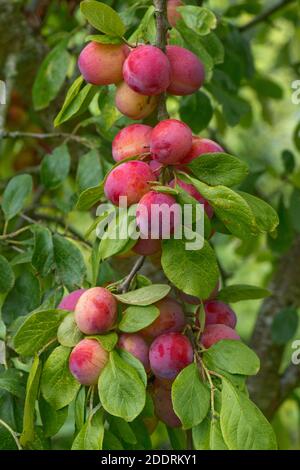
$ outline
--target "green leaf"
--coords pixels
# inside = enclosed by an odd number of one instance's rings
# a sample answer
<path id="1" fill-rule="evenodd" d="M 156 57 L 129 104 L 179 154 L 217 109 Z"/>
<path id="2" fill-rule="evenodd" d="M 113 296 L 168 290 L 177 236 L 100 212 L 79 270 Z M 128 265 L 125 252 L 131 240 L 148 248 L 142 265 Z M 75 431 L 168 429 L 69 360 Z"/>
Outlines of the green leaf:
<path id="1" fill-rule="evenodd" d="M 0 390 L 4 390 L 19 398 L 23 398 L 25 394 L 24 380 L 21 372 L 15 369 L 8 369 L 0 372 Z"/>
<path id="2" fill-rule="evenodd" d="M 206 8 L 197 6 L 189 5 L 177 7 L 179 11 L 186 26 L 195 32 L 200 35 L 205 35 L 209 33 L 212 29 L 216 28 L 217 24 L 217 20 L 213 12 Z"/>
<path id="3" fill-rule="evenodd" d="M 233 285 L 227 286 L 222 289 L 218 292 L 217 299 L 227 303 L 233 303 L 241 301 L 246 300 L 260 299 L 265 298 L 271 295 L 271 292 L 267 289 L 249 285 L 240 285 L 236 284 L 238 285 Z"/>
<path id="4" fill-rule="evenodd" d="M 180 117 L 192 130 L 196 134 L 208 127 L 208 125 L 212 118 L 213 114 L 213 109 L 210 100 L 206 94 L 199 90 L 198 92 L 188 96 L 183 97 L 181 101 L 180 110 Z M 201 113 L 198 111 L 201 110 Z"/>
<path id="5" fill-rule="evenodd" d="M 22 355 L 29 356 L 39 351 L 50 341 L 56 337 L 57 330 L 59 325 L 63 319 L 68 313 L 67 311 L 59 310 L 46 310 L 32 313 L 31 315 L 26 318 L 14 337 L 14 347 L 17 352 Z"/>
<path id="6" fill-rule="evenodd" d="M 146 43 L 154 43 L 156 35 L 156 28 L 154 14 L 155 9 L 152 4 L 146 11 L 143 17 L 140 21 L 137 28 L 132 34 L 129 39 L 129 42 L 133 44 L 142 41 Z"/>
<path id="7" fill-rule="evenodd" d="M 67 177 L 69 173 L 70 169 L 71 160 L 67 144 L 64 144 L 54 149 L 55 150 L 50 154 L 46 155 L 43 159 L 41 166 L 41 180 L 44 186 L 49 189 L 55 189 L 60 186 Z"/>
<path id="8" fill-rule="evenodd" d="M 72 450 L 102 450 L 103 441 L 104 435 L 104 429 L 103 410 L 100 409 L 90 415 L 87 421 L 77 435 L 72 445 Z"/>
<path id="9" fill-rule="evenodd" d="M 97 203 L 99 203 L 100 199 L 104 196 L 104 184 L 102 183 L 98 185 L 93 187 L 88 188 L 81 193 L 77 202 L 76 207 L 77 210 L 87 211 L 88 210 Z"/>
<path id="10" fill-rule="evenodd" d="M 54 260 L 53 246 L 52 235 L 49 229 L 41 226 L 35 226 L 34 229 L 34 246 L 31 263 L 38 273 L 43 277 L 47 276 L 53 266 Z"/>
<path id="11" fill-rule="evenodd" d="M 103 34 L 99 35 L 90 35 L 86 37 L 86 41 L 90 41 L 97 42 L 103 44 L 112 44 L 116 45 L 124 43 L 123 42 L 123 41 L 120 37 L 110 36 Z"/>
<path id="12" fill-rule="evenodd" d="M 235 388 L 227 379 L 222 380 L 222 403 L 220 419 L 222 432 L 226 444 L 230 450 L 275 450 L 277 447 L 275 434 L 270 424 L 260 410 L 256 407 L 254 403 L 249 400 L 245 394 L 238 391 Z"/>
<path id="13" fill-rule="evenodd" d="M 57 336 L 58 341 L 62 346 L 71 347 L 75 346 L 82 338 L 82 333 L 78 328 L 74 317 L 74 313 L 71 313 L 66 316 L 58 327 Z"/>
<path id="14" fill-rule="evenodd" d="M 244 192 L 238 191 L 236 192 L 245 200 L 252 211 L 254 215 L 256 225 L 261 232 L 273 232 L 279 224 L 279 219 L 277 214 L 275 210 L 268 204 L 264 201 L 250 194 Z"/>
<path id="15" fill-rule="evenodd" d="M 223 438 L 222 433 L 220 426 L 220 422 L 218 418 L 211 419 L 206 417 L 203 421 L 192 429 L 193 440 L 194 444 L 196 450 L 229 450 Z"/>
<path id="16" fill-rule="evenodd" d="M 222 340 L 209 348 L 203 355 L 204 360 L 208 368 L 215 371 L 215 367 L 222 369 L 232 374 L 238 374 L 250 376 L 258 373 L 260 366 L 260 361 L 257 355 L 250 348 L 240 341 L 232 340 Z"/>
<path id="17" fill-rule="evenodd" d="M 57 127 L 63 123 L 69 120 L 78 116 L 87 110 L 88 107 L 95 95 L 99 90 L 99 88 L 91 84 L 85 84 L 83 87 L 84 80 L 82 76 L 79 76 L 74 82 L 70 88 L 67 94 L 62 108 L 56 117 L 54 123 L 55 127 Z"/>
<path id="18" fill-rule="evenodd" d="M 112 332 L 104 335 L 95 335 L 90 337 L 90 338 L 96 339 L 102 346 L 105 350 L 109 352 L 113 350 L 115 347 L 118 341 L 118 336 L 116 332 Z"/>
<path id="19" fill-rule="evenodd" d="M 284 345 L 290 340 L 291 340 L 297 331 L 299 320 L 297 309 L 293 307 L 284 308 L 277 313 L 273 320 L 271 328 L 272 339 L 275 344 L 280 345 Z"/>
<path id="20" fill-rule="evenodd" d="M 300 189 L 296 188 L 295 187 L 291 195 L 290 201 L 290 205 L 289 209 L 290 217 L 291 222 L 295 231 L 300 232 L 300 219 L 299 215 L 300 199 Z"/>
<path id="21" fill-rule="evenodd" d="M 18 175 L 12 178 L 7 185 L 4 191 L 2 200 L 1 205 L 5 216 L 6 222 L 10 220 L 18 214 L 23 208 L 25 206 L 26 200 L 32 191 L 32 176 L 25 174 L 23 175 Z"/>
<path id="22" fill-rule="evenodd" d="M 69 65 L 70 56 L 66 49 L 66 42 L 64 39 L 46 56 L 39 69 L 33 86 L 33 103 L 35 110 L 41 110 L 47 107 L 52 100 L 56 97 L 62 86 L 66 77 Z"/>
<path id="23" fill-rule="evenodd" d="M 131 427 L 131 425 L 122 419 L 117 417 L 111 416 L 109 419 L 109 425 L 110 423 L 109 429 L 120 439 L 121 439 L 127 443 L 132 445 L 137 444 L 137 439 Z"/>
<path id="24" fill-rule="evenodd" d="M 2 308 L 3 318 L 7 323 L 11 323 L 13 320 L 30 312 L 40 305 L 41 295 L 39 279 L 29 271 L 24 271 L 16 280 L 14 286 L 7 296 Z"/>
<path id="25" fill-rule="evenodd" d="M 43 426 L 43 429 L 45 437 L 51 437 L 58 433 L 58 432 L 66 421 L 68 414 L 68 407 L 63 408 L 60 410 L 56 410 L 41 396 L 39 399 L 39 409 L 42 422 Z"/>
<path id="26" fill-rule="evenodd" d="M 210 404 L 210 393 L 208 387 L 202 382 L 197 365 L 192 363 L 181 371 L 176 378 L 172 385 L 172 401 L 175 413 L 179 418 L 182 423 L 184 429 L 188 429 L 194 427 L 202 421 L 208 413 Z"/>
<path id="27" fill-rule="evenodd" d="M 113 350 L 110 354 L 110 358 L 108 363 L 105 367 L 100 376 L 98 384 L 100 400 L 105 410 L 112 415 L 120 417 L 127 421 L 132 421 L 140 414 L 144 407 L 146 398 L 145 388 L 136 370 L 126 362 Z"/>
<path id="28" fill-rule="evenodd" d="M 49 356 L 44 366 L 41 379 L 41 390 L 46 401 L 56 410 L 63 408 L 69 404 L 75 397 L 80 387 L 80 383 L 74 378 L 69 369 L 69 361 L 70 349 L 63 346 L 58 346 Z"/>
<path id="29" fill-rule="evenodd" d="M 246 163 L 237 158 L 225 153 L 211 153 L 209 154 L 204 154 L 190 162 L 188 166 L 190 167 L 194 175 L 201 181 L 209 185 L 215 186 L 219 185 L 232 186 L 239 184 L 248 174 L 248 167 Z"/>
<path id="30" fill-rule="evenodd" d="M 109 6 L 101 2 L 96 1 L 92 0 L 86 0 L 80 3 L 80 7 L 82 13 L 92 26 L 103 33 L 114 37 L 115 36 L 122 37 L 126 30 L 125 26 L 122 21 L 119 15 Z"/>
<path id="31" fill-rule="evenodd" d="M 128 307 L 125 311 L 121 320 L 119 324 L 119 328 L 121 331 L 129 333 L 138 331 L 144 328 L 153 323 L 155 319 L 159 316 L 159 309 L 153 305 L 143 307 L 139 306 L 134 306 Z"/>
<path id="32" fill-rule="evenodd" d="M 86 272 L 86 268 L 82 253 L 81 252 L 74 243 L 63 237 L 57 234 L 55 234 L 53 238 L 54 248 L 54 257 L 57 274 L 63 284 L 67 286 L 68 290 L 73 290 L 81 286 Z"/>
<path id="33" fill-rule="evenodd" d="M 26 446 L 30 442 L 34 440 L 35 434 L 35 404 L 38 394 L 42 365 L 39 360 L 39 357 L 36 355 L 33 361 L 27 381 L 26 392 L 23 421 L 23 430 L 20 438 L 20 442 L 22 446 Z"/>
<path id="34" fill-rule="evenodd" d="M 179 240 L 172 239 L 163 241 L 161 262 L 165 274 L 170 281 L 179 289 L 188 294 L 203 298 L 208 298 L 210 294 L 213 290 L 219 278 L 219 272 L 215 254 L 208 242 L 204 240 L 204 247 L 200 250 L 186 250 L 186 240 Z"/>
<path id="35" fill-rule="evenodd" d="M 192 183 L 204 198 L 208 200 L 213 207 L 217 216 L 231 233 L 239 238 L 243 239 L 248 238 L 250 234 L 255 235 L 257 234 L 257 229 L 254 216 L 247 202 L 236 192 L 224 186 L 219 185 L 217 186 L 211 187 L 193 178 L 185 176 L 181 174 L 181 178 Z"/>
<path id="36" fill-rule="evenodd" d="M 113 434 L 110 431 L 106 430 L 105 431 L 103 443 L 103 450 L 107 450 L 111 451 L 116 450 L 122 450 L 124 449 L 122 444 L 120 440 Z"/>
<path id="37" fill-rule="evenodd" d="M 79 192 L 81 192 L 93 186 L 96 186 L 103 178 L 103 174 L 100 163 L 98 151 L 94 149 L 85 154 L 80 157 L 77 169 L 76 180 Z"/>
<path id="38" fill-rule="evenodd" d="M 117 300 L 123 303 L 131 305 L 143 306 L 147 306 L 159 301 L 163 298 L 167 296 L 170 291 L 170 286 L 163 284 L 154 284 L 123 294 L 114 294 Z"/>
<path id="39" fill-rule="evenodd" d="M 1 255 L 0 256 L 0 293 L 5 293 L 9 292 L 12 288 L 14 284 L 15 280 L 15 277 L 14 272 L 6 258 Z"/>
<path id="40" fill-rule="evenodd" d="M 127 248 L 128 243 L 133 245 L 137 242 L 132 237 L 133 234 L 136 233 L 135 214 L 132 214 L 132 211 L 122 209 L 124 210 L 119 211 L 118 215 L 111 220 L 108 225 L 107 229 L 100 242 L 99 249 L 99 255 L 102 261 L 109 258 L 123 251 L 125 247 Z"/>
<path id="41" fill-rule="evenodd" d="M 85 387 L 81 387 L 76 397 L 75 402 L 75 412 L 74 410 L 75 416 L 75 428 L 78 432 L 83 426 L 85 421 L 86 407 L 86 389 Z"/>
<path id="42" fill-rule="evenodd" d="M 147 375 L 144 367 L 140 360 L 127 351 L 122 349 L 119 349 L 118 353 L 121 358 L 136 370 L 141 380 L 145 387 L 147 386 Z"/>

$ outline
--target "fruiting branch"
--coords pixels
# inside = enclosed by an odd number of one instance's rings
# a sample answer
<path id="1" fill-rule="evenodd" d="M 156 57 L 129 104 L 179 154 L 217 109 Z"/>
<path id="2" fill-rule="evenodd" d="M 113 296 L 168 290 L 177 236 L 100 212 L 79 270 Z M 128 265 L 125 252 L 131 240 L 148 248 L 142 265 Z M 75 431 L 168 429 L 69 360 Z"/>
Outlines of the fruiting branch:
<path id="1" fill-rule="evenodd" d="M 278 12 L 279 10 L 292 3 L 296 1 L 294 0 L 283 0 L 278 3 L 278 4 L 273 6 L 267 10 L 258 15 L 253 19 L 249 22 L 239 28 L 240 32 L 244 32 L 250 29 L 258 24 L 262 22 L 266 22 L 273 14 Z"/>
<path id="2" fill-rule="evenodd" d="M 86 139 L 74 134 L 66 133 L 36 133 L 17 131 L 0 131 L 0 139 L 6 139 L 10 138 L 12 139 L 25 138 L 42 139 L 40 140 L 49 139 L 54 139 L 56 138 L 61 139 L 72 140 L 85 146 L 90 147 Z"/>
<path id="3" fill-rule="evenodd" d="M 118 289 L 118 293 L 123 293 L 127 292 L 134 277 L 136 275 L 143 265 L 146 258 L 145 256 L 141 256 L 134 265 L 132 269 L 128 275 L 123 282 L 119 285 Z"/>
<path id="4" fill-rule="evenodd" d="M 156 46 L 165 52 L 166 48 L 167 40 L 167 36 L 169 25 L 167 18 L 167 0 L 154 0 L 153 2 L 155 7 L 156 25 Z M 169 117 L 166 106 L 166 94 L 164 93 L 160 95 L 159 100 L 157 111 L 158 120 L 168 119 Z"/>

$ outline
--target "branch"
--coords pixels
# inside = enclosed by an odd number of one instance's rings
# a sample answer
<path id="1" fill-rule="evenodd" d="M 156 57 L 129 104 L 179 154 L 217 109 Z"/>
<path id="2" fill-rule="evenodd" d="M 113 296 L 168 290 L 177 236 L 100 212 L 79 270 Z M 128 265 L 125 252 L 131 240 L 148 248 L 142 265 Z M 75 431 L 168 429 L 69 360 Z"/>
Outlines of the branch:
<path id="1" fill-rule="evenodd" d="M 249 379 L 249 388 L 250 394 L 253 399 L 267 416 L 271 418 L 282 402 L 298 382 L 300 375 L 299 371 L 295 371 L 292 365 L 281 378 L 278 372 L 281 364 L 284 348 L 284 346 L 275 345 L 272 338 L 271 327 L 275 316 L 284 308 L 291 306 L 300 307 L 300 236 L 297 236 L 289 251 L 283 255 L 279 261 L 277 270 L 272 281 L 271 288 L 273 295 L 263 302 L 254 331 L 252 341 L 252 346 L 259 356 L 261 360 L 261 368 L 259 374 Z"/>
<path id="2" fill-rule="evenodd" d="M 134 265 L 131 271 L 125 279 L 118 287 L 118 293 L 123 293 L 127 292 L 133 279 L 137 273 L 141 268 L 143 265 L 146 258 L 145 256 L 141 256 Z"/>
<path id="3" fill-rule="evenodd" d="M 167 42 L 167 36 L 169 25 L 167 18 L 167 0 L 154 0 L 153 3 L 154 3 L 156 20 L 156 38 L 155 45 L 159 48 L 165 53 Z M 160 94 L 157 112 L 158 117 L 158 121 L 170 118 L 166 107 L 166 93 Z"/>
<path id="4" fill-rule="evenodd" d="M 83 137 L 74 134 L 66 133 L 36 133 L 17 131 L 0 131 L 0 138 L 6 139 L 10 138 L 14 139 L 23 138 L 45 139 L 54 139 L 56 138 L 61 139 L 72 140 L 85 146 L 90 147 L 88 140 Z"/>
<path id="5" fill-rule="evenodd" d="M 239 28 L 239 32 L 244 32 L 250 29 L 258 24 L 262 22 L 266 22 L 272 15 L 289 4 L 294 2 L 296 0 L 281 0 L 278 4 L 265 11 L 258 15 L 248 23 L 247 23 Z"/>

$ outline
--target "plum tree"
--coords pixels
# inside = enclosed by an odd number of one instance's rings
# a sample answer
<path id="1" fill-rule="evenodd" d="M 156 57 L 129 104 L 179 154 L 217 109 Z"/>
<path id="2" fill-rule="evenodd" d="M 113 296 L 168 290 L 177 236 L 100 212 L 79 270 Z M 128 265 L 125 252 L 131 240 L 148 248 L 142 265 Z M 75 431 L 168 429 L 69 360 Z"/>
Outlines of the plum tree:
<path id="1" fill-rule="evenodd" d="M 205 323 L 206 325 L 217 324 L 223 324 L 228 326 L 234 329 L 236 325 L 237 321 L 236 315 L 234 311 L 228 305 L 223 302 L 215 300 L 206 301 L 204 305 L 206 317 Z"/>
<path id="2" fill-rule="evenodd" d="M 122 81 L 117 87 L 115 99 L 115 103 L 117 108 L 121 113 L 130 118 L 134 120 L 138 120 L 143 119 L 151 115 L 156 108 L 158 104 L 159 96 L 147 96 L 136 92 L 129 87 L 125 81 Z"/>
<path id="3" fill-rule="evenodd" d="M 179 11 L 178 12 L 177 7 L 182 6 L 184 5 L 182 1 L 180 0 L 168 0 L 167 5 L 167 16 L 169 24 L 173 27 L 175 27 L 177 22 L 181 17 L 181 15 Z"/>
<path id="4" fill-rule="evenodd" d="M 143 256 L 150 256 L 160 252 L 161 248 L 161 244 L 160 240 L 156 239 L 152 239 L 150 238 L 146 239 L 140 238 L 137 242 L 132 249 L 136 254 L 139 254 Z"/>
<path id="5" fill-rule="evenodd" d="M 79 299 L 84 292 L 86 292 L 86 289 L 79 289 L 72 292 L 63 298 L 58 306 L 59 309 L 65 310 L 74 311 L 77 303 Z"/>
<path id="6" fill-rule="evenodd" d="M 123 68 L 123 76 L 125 81 L 135 92 L 150 96 L 154 95 L 158 95 L 166 91 L 170 83 L 170 71 L 171 69 L 169 61 L 165 54 L 157 47 L 152 45 L 140 45 L 131 51 L 124 63 Z"/>
<path id="7" fill-rule="evenodd" d="M 160 380 L 156 378 L 154 382 L 151 390 L 151 394 L 153 399 L 154 406 L 154 410 L 157 417 L 163 422 L 172 428 L 181 427 L 181 422 L 175 413 L 173 407 L 171 395 L 171 386 L 167 386 Z"/>
<path id="8" fill-rule="evenodd" d="M 185 48 L 174 45 L 166 47 L 166 53 L 171 65 L 171 75 L 170 84 L 167 90 L 168 93 L 179 96 L 192 94 L 198 90 L 203 85 L 205 78 L 205 70 L 202 63 L 195 54 Z"/>
<path id="9" fill-rule="evenodd" d="M 149 347 L 143 337 L 138 334 L 128 334 L 124 333 L 120 335 L 118 343 L 118 347 L 125 350 L 130 353 L 134 356 L 141 361 L 144 366 L 146 371 L 148 371 L 150 366 L 149 363 Z"/>
<path id="10" fill-rule="evenodd" d="M 115 324 L 117 317 L 117 303 L 113 295 L 106 289 L 102 287 L 94 287 L 89 289 L 84 293 L 82 295 L 78 301 L 75 308 L 75 320 L 79 329 L 86 334 L 94 334 L 107 332 Z"/>
<path id="11" fill-rule="evenodd" d="M 186 324 L 184 312 L 181 306 L 178 302 L 168 296 L 167 298 L 161 300 L 154 305 L 159 309 L 159 315 L 154 322 L 147 327 L 143 329 L 140 333 L 144 336 L 150 338 L 155 338 L 164 333 L 175 332 L 181 332 Z"/>
<path id="12" fill-rule="evenodd" d="M 150 186 L 149 182 L 153 181 L 156 179 L 149 166 L 147 163 L 140 161 L 129 161 L 121 164 L 112 170 L 107 177 L 104 188 L 106 197 L 115 205 L 119 205 L 119 199 L 121 196 L 126 197 L 128 206 L 138 202 L 146 193 L 150 191 Z"/>
<path id="13" fill-rule="evenodd" d="M 154 191 L 150 191 L 142 197 L 137 205 L 136 214 L 136 218 L 137 224 L 143 237 L 148 238 L 156 239 L 169 238 L 170 234 L 172 234 L 180 222 L 180 211 L 175 198 L 169 194 L 165 194 Z"/>
<path id="14" fill-rule="evenodd" d="M 103 44 L 96 42 L 90 42 L 82 51 L 78 60 L 78 67 L 85 80 L 89 83 L 96 85 L 106 85 L 118 83 L 123 79 L 122 70 L 124 62 L 130 50 L 125 44 L 121 45 Z"/>
<path id="15" fill-rule="evenodd" d="M 182 369 L 189 365 L 193 360 L 193 348 L 188 338 L 180 333 L 172 332 L 158 336 L 153 342 L 150 347 L 149 355 L 150 365 L 152 371 L 156 377 L 166 379 L 174 379 Z"/>
<path id="16" fill-rule="evenodd" d="M 108 353 L 97 340 L 85 338 L 78 343 L 73 349 L 70 355 L 69 364 L 70 371 L 75 378 L 83 385 L 92 385 L 96 384 L 100 375 L 108 360 Z"/>
<path id="17" fill-rule="evenodd" d="M 201 337 L 201 342 L 203 346 L 207 349 L 216 343 L 222 340 L 230 339 L 235 340 L 239 340 L 240 338 L 236 331 L 226 325 L 222 324 L 208 324 L 205 328 Z"/>
<path id="18" fill-rule="evenodd" d="M 210 219 L 213 217 L 214 211 L 212 207 L 209 203 L 199 192 L 193 185 L 185 182 L 177 178 L 176 183 L 176 184 L 186 191 L 186 192 L 200 203 L 204 205 L 204 209 L 207 215 Z M 168 184 L 172 187 L 175 187 L 175 180 L 173 180 Z"/>
<path id="19" fill-rule="evenodd" d="M 189 152 L 192 146 L 192 133 L 189 127 L 184 123 L 175 119 L 168 119 L 158 123 L 154 128 L 151 135 L 150 144 L 150 149 L 152 158 L 157 161 L 166 165 L 169 164 L 175 164 L 181 161 Z"/>
<path id="20" fill-rule="evenodd" d="M 120 130 L 114 139 L 112 145 L 112 153 L 114 160 L 118 162 L 123 159 L 140 155 L 148 151 L 149 153 L 150 145 L 150 136 L 152 131 L 152 127 L 146 125 L 140 124 L 132 124 Z"/>
<path id="21" fill-rule="evenodd" d="M 184 165 L 185 164 L 189 163 L 194 159 L 205 153 L 217 153 L 224 152 L 224 149 L 217 143 L 209 139 L 197 137 L 198 136 L 193 136 L 193 140 L 192 145 L 190 150 L 186 155 L 181 161 L 180 163 Z"/>

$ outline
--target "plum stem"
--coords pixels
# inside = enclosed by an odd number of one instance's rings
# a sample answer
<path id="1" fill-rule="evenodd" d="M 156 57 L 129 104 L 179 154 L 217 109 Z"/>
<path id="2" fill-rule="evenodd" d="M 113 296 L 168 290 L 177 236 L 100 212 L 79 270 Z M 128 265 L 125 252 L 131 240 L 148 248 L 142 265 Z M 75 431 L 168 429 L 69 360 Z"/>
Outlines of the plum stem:
<path id="1" fill-rule="evenodd" d="M 145 256 L 141 256 L 134 265 L 132 269 L 128 275 L 123 282 L 119 285 L 118 290 L 117 288 L 118 293 L 126 293 L 130 287 L 131 283 L 133 279 L 137 273 L 141 268 L 143 265 L 146 258 Z"/>

